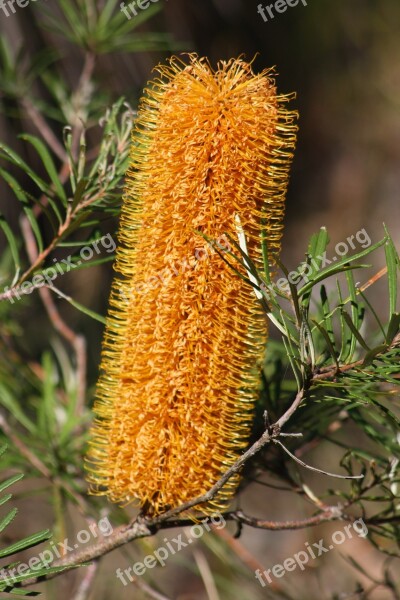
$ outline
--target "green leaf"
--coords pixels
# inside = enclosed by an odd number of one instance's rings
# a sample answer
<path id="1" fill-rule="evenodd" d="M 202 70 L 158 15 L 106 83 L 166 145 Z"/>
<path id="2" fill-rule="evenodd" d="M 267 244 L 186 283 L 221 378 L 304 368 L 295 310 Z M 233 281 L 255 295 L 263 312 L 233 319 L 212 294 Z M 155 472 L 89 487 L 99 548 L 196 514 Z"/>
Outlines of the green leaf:
<path id="1" fill-rule="evenodd" d="M 374 317 L 374 318 L 377 323 L 384 338 L 386 337 L 386 334 L 383 326 L 374 308 L 369 301 L 367 297 L 361 289 L 359 289 L 358 292 L 363 300 L 365 304 L 371 312 Z"/>
<path id="2" fill-rule="evenodd" d="M 0 506 L 1 506 L 9 501 L 13 496 L 14 495 L 10 493 L 0 498 Z"/>
<path id="3" fill-rule="evenodd" d="M 332 276 L 340 273 L 344 273 L 350 270 L 371 268 L 371 264 L 350 264 L 348 259 L 346 264 L 342 264 L 336 263 L 336 266 L 328 267 L 318 272 L 318 274 L 301 288 L 298 291 L 299 298 L 300 297 L 310 292 L 314 288 L 316 284 Z"/>
<path id="4" fill-rule="evenodd" d="M 308 254 L 315 269 L 318 270 L 323 261 L 323 257 L 329 242 L 329 238 L 327 230 L 325 227 L 321 227 L 320 231 L 316 234 L 313 234 L 310 240 L 308 250 Z"/>
<path id="5" fill-rule="evenodd" d="M 23 474 L 17 474 L 0 483 L 0 493 L 1 493 L 10 486 L 16 483 L 21 480 L 24 476 Z"/>
<path id="6" fill-rule="evenodd" d="M 16 399 L 4 384 L 0 382 L 0 404 L 6 408 L 16 419 L 20 423 L 32 434 L 35 434 L 36 430 L 36 425 L 26 416 L 26 411 L 22 410 L 20 405 Z"/>
<path id="7" fill-rule="evenodd" d="M 102 316 L 81 304 L 69 296 L 65 294 L 58 289 L 50 287 L 48 288 L 53 291 L 59 295 L 76 308 L 81 312 L 89 316 L 95 320 L 105 325 L 106 323 L 106 318 Z"/>
<path id="8" fill-rule="evenodd" d="M 115 23 L 112 22 L 112 18 L 117 19 L 120 15 L 122 18 L 122 14 L 118 13 L 115 17 L 113 17 L 117 4 L 116 0 L 106 0 L 97 20 L 97 26 L 100 28 L 107 28 L 111 21 L 111 29 Z"/>
<path id="9" fill-rule="evenodd" d="M 44 374 L 42 386 L 42 397 L 38 411 L 38 424 L 44 438 L 45 439 L 52 443 L 57 436 L 55 414 L 56 404 L 56 387 L 54 379 L 54 375 L 55 371 L 53 362 L 49 352 L 44 352 L 42 360 L 42 365 Z"/>
<path id="10" fill-rule="evenodd" d="M 109 254 L 111 255 L 105 256 L 105 257 L 93 260 L 79 261 L 79 265 L 76 261 L 74 271 L 78 271 L 87 268 L 89 268 L 107 263 L 112 261 L 116 258 L 114 254 Z"/>
<path id="11" fill-rule="evenodd" d="M 263 263 L 264 271 L 263 275 L 268 286 L 271 286 L 272 284 L 271 274 L 272 266 L 268 250 L 267 232 L 263 229 L 261 233 L 262 254 L 263 258 Z"/>
<path id="12" fill-rule="evenodd" d="M 32 144 L 37 151 L 55 188 L 58 197 L 62 200 L 65 205 L 67 204 L 67 198 L 63 187 L 61 183 L 56 169 L 53 161 L 46 147 L 41 140 L 34 136 L 29 134 L 23 134 L 18 137 Z"/>
<path id="13" fill-rule="evenodd" d="M 16 273 L 13 282 L 17 279 L 21 268 L 20 262 L 19 258 L 18 245 L 17 241 L 11 229 L 5 219 L 2 213 L 0 211 L 0 226 L 4 233 L 7 239 L 16 270 Z"/>
<path id="14" fill-rule="evenodd" d="M 290 364 L 297 383 L 297 392 L 302 388 L 302 381 L 300 369 L 298 367 L 297 360 L 293 353 L 293 349 L 290 345 L 290 338 L 283 337 L 282 340 L 285 347 Z"/>
<path id="15" fill-rule="evenodd" d="M 306 375 L 308 371 L 313 371 L 315 366 L 315 355 L 314 342 L 310 328 L 307 320 L 304 314 L 300 327 L 300 337 L 299 344 L 300 354 L 300 358 L 305 368 L 304 375 Z"/>
<path id="16" fill-rule="evenodd" d="M 78 181 L 74 195 L 71 207 L 71 210 L 74 211 L 74 210 L 81 200 L 84 193 L 86 189 L 88 183 L 87 179 L 83 178 Z"/>
<path id="17" fill-rule="evenodd" d="M 9 587 L 32 578 L 44 578 L 51 575 L 63 572 L 83 566 L 85 566 L 89 563 L 80 563 L 80 564 L 64 566 L 48 567 L 44 567 L 40 569 L 37 568 L 27 571 L 20 575 L 13 574 L 9 576 L 7 581 L 0 581 L 0 591 L 7 591 L 8 593 L 12 593 L 16 595 L 40 595 L 36 592 L 28 592 L 28 593 L 20 588 L 16 588 L 10 592 Z M 5 573 L 3 577 L 7 577 Z M 3 568 L 9 568 L 8 566 Z"/>
<path id="18" fill-rule="evenodd" d="M 92 267 L 110 262 L 116 257 L 112 254 L 105 257 L 93 260 L 81 260 L 78 255 L 71 258 L 69 262 L 75 265 L 71 268 L 70 264 L 65 264 L 57 261 L 57 277 L 67 273 L 71 273 L 76 272 L 83 269 Z M 55 265 L 48 267 L 34 273 L 36 275 L 40 274 L 44 277 L 50 274 L 54 273 Z"/>
<path id="19" fill-rule="evenodd" d="M 321 285 L 320 292 L 321 305 L 323 314 L 323 324 L 326 329 L 327 334 L 328 332 L 329 339 L 333 347 L 335 345 L 335 341 L 333 325 L 333 321 L 328 298 L 325 285 Z"/>
<path id="20" fill-rule="evenodd" d="M 351 306 L 351 318 L 355 329 L 359 331 L 361 324 L 362 318 L 361 318 L 360 308 L 357 302 L 357 291 L 355 285 L 353 273 L 351 271 L 347 271 L 345 274 L 348 286 L 350 296 Z M 349 354 L 349 361 L 353 356 L 355 351 L 356 345 L 356 338 L 354 335 L 351 340 Z"/>
<path id="21" fill-rule="evenodd" d="M 374 251 L 385 244 L 387 240 L 386 235 L 382 240 L 373 245 L 350 257 L 347 256 L 342 258 L 338 261 L 326 267 L 320 271 L 307 283 L 298 291 L 299 296 L 301 296 L 309 291 L 315 286 L 315 284 L 331 276 L 341 272 L 344 272 L 350 269 L 362 268 L 366 268 L 371 265 L 366 265 L 362 264 L 358 265 L 352 264 L 356 261 Z"/>
<path id="22" fill-rule="evenodd" d="M 40 178 L 29 166 L 20 156 L 4 143 L 0 142 L 0 148 L 5 154 L 4 158 L 5 158 L 10 162 L 18 166 L 34 181 L 41 191 L 47 193 L 48 189 L 48 186 L 45 181 Z"/>
<path id="23" fill-rule="evenodd" d="M 0 57 L 3 73 L 3 78 L 6 79 L 12 74 L 14 70 L 14 66 L 13 57 L 10 47 L 7 40 L 5 36 L 0 36 Z"/>
<path id="24" fill-rule="evenodd" d="M 339 368 L 339 364 L 336 351 L 332 343 L 331 338 L 327 330 L 315 320 L 312 320 L 322 335 L 324 339 L 330 354 L 337 367 Z"/>
<path id="25" fill-rule="evenodd" d="M 110 43 L 100 45 L 99 50 L 101 53 L 113 51 L 120 52 L 136 52 L 165 51 L 173 49 L 187 49 L 187 45 L 183 43 L 174 43 L 170 34 L 166 33 L 136 33 L 134 37 L 117 38 Z"/>
<path id="26" fill-rule="evenodd" d="M 399 257 L 393 242 L 387 231 L 388 238 L 384 248 L 387 267 L 387 271 L 389 292 L 389 320 L 392 314 L 396 313 L 397 303 L 398 279 L 398 274 L 397 274 L 399 263 Z"/>
<path id="27" fill-rule="evenodd" d="M 0 520 L 0 533 L 13 521 L 16 516 L 18 511 L 17 508 L 13 508 L 7 515 Z"/>
<path id="28" fill-rule="evenodd" d="M 3 558 L 19 552 L 26 549 L 33 547 L 49 539 L 52 535 L 51 531 L 47 529 L 40 532 L 31 535 L 3 549 L 0 549 L 0 558 Z"/>
<path id="29" fill-rule="evenodd" d="M 363 363 L 363 367 L 370 365 L 376 357 L 387 349 L 387 345 L 386 344 L 382 344 L 382 345 L 377 346 L 368 351 L 364 358 Z"/>
<path id="30" fill-rule="evenodd" d="M 62 220 L 60 212 L 57 206 L 52 197 L 52 193 L 50 189 L 48 184 L 37 175 L 22 158 L 6 145 L 0 141 L 0 148 L 4 153 L 3 157 L 10 162 L 21 168 L 35 183 L 38 187 L 47 197 L 49 203 L 58 219 L 59 223 L 62 223 Z"/>
<path id="31" fill-rule="evenodd" d="M 43 252 L 43 242 L 41 232 L 29 202 L 28 197 L 26 193 L 20 186 L 16 179 L 12 175 L 0 167 L 0 173 L 3 178 L 8 184 L 13 191 L 17 199 L 22 203 L 23 209 L 28 219 L 35 237 L 36 241 L 38 245 L 39 252 Z"/>
<path id="32" fill-rule="evenodd" d="M 350 350 L 352 343 L 352 336 L 351 332 L 347 326 L 343 313 L 343 301 L 342 294 L 339 281 L 336 281 L 336 284 L 339 302 L 340 311 L 339 314 L 339 318 L 341 333 L 341 348 L 338 359 L 339 363 L 347 364 L 346 363 L 350 355 Z"/>
<path id="33" fill-rule="evenodd" d="M 358 342 L 367 352 L 371 350 L 370 349 L 361 335 L 354 325 L 354 324 L 349 314 L 344 310 L 342 310 L 342 313 L 345 320 L 354 337 L 356 338 Z M 353 341 L 351 341 L 351 347 L 353 347 Z M 350 356 L 351 358 L 351 354 L 350 352 Z"/>
<path id="34" fill-rule="evenodd" d="M 0 585 L 0 591 L 5 591 L 9 594 L 13 596 L 32 597 L 36 597 L 40 595 L 42 593 L 33 591 L 21 589 L 19 588 L 10 590 L 9 587 L 1 587 Z"/>
<path id="35" fill-rule="evenodd" d="M 88 33 L 81 15 L 77 8 L 76 10 L 72 1 L 68 0 L 59 0 L 59 5 L 62 11 L 62 13 L 67 22 L 70 32 L 68 36 L 71 40 L 76 41 L 83 44 L 84 40 Z M 64 28 L 64 36 L 69 32 L 65 30 L 65 24 L 61 21 L 61 23 L 58 19 L 54 18 L 54 23 L 58 25 L 62 33 Z"/>
<path id="36" fill-rule="evenodd" d="M 128 34 L 162 10 L 162 4 L 160 1 L 156 4 L 152 4 L 145 10 L 137 11 L 137 15 L 132 14 L 132 18 L 128 19 L 120 10 L 114 18 L 112 24 L 114 27 L 114 33 L 120 36 Z M 105 25 L 107 28 L 107 22 L 104 22 L 105 15 L 102 21 L 100 21 L 100 25 Z M 131 39 L 136 39 L 137 34 L 131 37 Z"/>
<path id="37" fill-rule="evenodd" d="M 329 237 L 326 228 L 322 227 L 318 233 L 312 235 L 308 245 L 308 249 L 306 255 L 305 265 L 312 268 L 311 274 L 306 275 L 307 279 L 312 279 L 314 274 L 319 271 L 321 265 L 325 255 L 327 246 L 329 241 Z M 312 289 L 304 295 L 302 303 L 303 309 L 308 310 Z M 304 263 L 302 263 L 296 271 L 301 275 Z"/>
<path id="38" fill-rule="evenodd" d="M 392 343 L 393 340 L 397 334 L 399 330 L 400 324 L 400 313 L 393 313 L 391 316 L 388 326 L 387 331 L 386 337 L 386 341 L 388 345 Z"/>

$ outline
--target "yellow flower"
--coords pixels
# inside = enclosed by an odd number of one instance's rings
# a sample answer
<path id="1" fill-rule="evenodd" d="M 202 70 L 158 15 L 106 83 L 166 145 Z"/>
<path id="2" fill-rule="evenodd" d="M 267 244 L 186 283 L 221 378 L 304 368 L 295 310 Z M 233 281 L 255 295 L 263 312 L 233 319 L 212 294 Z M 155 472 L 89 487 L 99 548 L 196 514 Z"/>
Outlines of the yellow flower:
<path id="1" fill-rule="evenodd" d="M 284 107 L 290 97 L 278 96 L 270 70 L 255 75 L 250 64 L 241 59 L 220 62 L 215 72 L 205 59 L 190 54 L 187 64 L 174 56 L 167 66 L 158 66 L 160 78 L 149 84 L 142 98 L 133 131 L 131 158 L 120 222 L 119 241 L 105 337 L 88 456 L 88 477 L 92 493 L 107 495 L 112 502 L 127 503 L 137 499 L 148 513 L 157 514 L 206 492 L 237 459 L 248 443 L 267 336 L 267 322 L 252 288 L 236 274 L 202 236 L 218 241 L 222 250 L 229 248 L 228 234 L 237 239 L 237 215 L 245 233 L 249 254 L 257 267 L 262 269 L 261 234 L 264 230 L 271 253 L 279 252 L 289 166 L 295 141 L 295 114 Z M 209 506 L 200 507 L 204 513 L 225 507 L 238 485 L 238 477 L 233 477 Z"/>

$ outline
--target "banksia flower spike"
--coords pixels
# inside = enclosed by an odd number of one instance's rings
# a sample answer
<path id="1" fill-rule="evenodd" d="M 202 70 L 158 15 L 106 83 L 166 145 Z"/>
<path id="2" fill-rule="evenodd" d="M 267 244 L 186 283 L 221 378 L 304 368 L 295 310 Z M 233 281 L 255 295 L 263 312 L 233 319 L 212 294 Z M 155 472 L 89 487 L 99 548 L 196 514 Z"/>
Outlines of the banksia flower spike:
<path id="1" fill-rule="evenodd" d="M 148 86 L 141 101 L 133 132 L 133 142 L 120 223 L 118 248 L 107 323 L 87 463 L 91 492 L 108 496 L 111 501 L 125 504 L 137 499 L 149 514 L 157 514 L 206 492 L 235 461 L 248 443 L 267 336 L 266 320 L 253 289 L 226 264 L 220 254 L 230 247 L 229 236 L 237 239 L 238 222 L 245 235 L 249 256 L 262 271 L 261 235 L 265 235 L 271 254 L 279 252 L 289 165 L 295 140 L 295 114 L 284 107 L 290 97 L 278 96 L 270 71 L 255 75 L 250 64 L 241 59 L 220 62 L 215 72 L 206 60 L 189 55 L 188 65 L 174 56 L 167 66 L 158 67 L 160 78 Z M 200 508 L 204 513 L 225 507 L 237 487 L 238 477 L 232 478 L 210 504 Z M 206 239 L 216 240 L 218 250 L 207 243 Z"/>

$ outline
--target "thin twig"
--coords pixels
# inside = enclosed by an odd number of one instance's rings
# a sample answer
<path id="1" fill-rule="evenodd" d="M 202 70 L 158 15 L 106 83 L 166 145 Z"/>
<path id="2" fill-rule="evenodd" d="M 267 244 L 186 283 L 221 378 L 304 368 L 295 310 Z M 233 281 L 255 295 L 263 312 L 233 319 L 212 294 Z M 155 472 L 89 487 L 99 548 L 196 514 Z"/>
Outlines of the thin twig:
<path id="1" fill-rule="evenodd" d="M 96 574 L 98 569 L 99 563 L 97 560 L 88 566 L 84 577 L 81 582 L 77 591 L 72 600 L 87 600 L 92 590 L 91 588 Z"/>
<path id="2" fill-rule="evenodd" d="M 293 530 L 303 529 L 307 527 L 315 526 L 325 522 L 341 519 L 350 520 L 352 519 L 348 516 L 343 514 L 341 507 L 336 506 L 332 506 L 326 508 L 317 515 L 305 519 L 285 521 L 281 522 L 266 520 L 246 515 L 240 510 L 228 514 L 223 518 L 236 520 L 240 523 L 253 527 L 253 528 L 264 529 L 272 531 Z"/>
<path id="3" fill-rule="evenodd" d="M 47 479 L 52 479 L 52 475 L 51 472 L 45 464 L 35 455 L 15 433 L 11 426 L 9 425 L 4 416 L 5 415 L 0 414 L 0 428 L 6 436 L 13 444 L 20 454 L 25 457 L 32 466 Z"/>
<path id="4" fill-rule="evenodd" d="M 329 472 L 312 466 L 306 463 L 300 459 L 286 448 L 278 439 L 274 439 L 274 443 L 278 444 L 293 460 L 302 466 L 310 470 L 332 477 L 342 479 L 361 479 L 365 476 L 362 474 L 353 476 L 347 475 L 342 475 Z"/>
<path id="5" fill-rule="evenodd" d="M 86 370 L 87 366 L 86 349 L 86 341 L 83 336 L 74 332 L 65 322 L 62 318 L 47 287 L 40 287 L 39 294 L 51 322 L 56 331 L 71 345 L 75 353 L 77 374 L 77 399 L 76 406 L 77 414 L 81 415 L 85 404 L 86 388 Z M 32 232 L 31 226 L 26 216 L 24 214 L 21 218 L 21 228 L 25 242 L 27 253 L 31 263 L 34 263 L 38 254 L 35 239 Z"/>
<path id="6" fill-rule="evenodd" d="M 208 600 L 221 600 L 217 590 L 211 570 L 207 560 L 203 552 L 197 549 L 193 549 L 193 554 L 201 577 L 207 594 Z"/>
<path id="7" fill-rule="evenodd" d="M 83 497 L 79 494 L 64 480 L 54 475 L 46 465 L 40 459 L 37 455 L 30 450 L 22 440 L 18 437 L 13 429 L 9 424 L 3 414 L 0 414 L 0 428 L 18 451 L 42 476 L 61 489 L 64 489 L 75 501 L 80 512 L 83 516 L 87 516 L 87 507 Z"/>
<path id="8" fill-rule="evenodd" d="M 138 578 L 136 578 L 133 583 L 140 589 L 145 593 L 151 598 L 154 600 L 170 600 L 172 599 L 168 597 L 163 594 L 162 594 L 155 590 L 146 582 L 142 579 Z"/>
<path id="9" fill-rule="evenodd" d="M 50 127 L 45 119 L 32 102 L 26 95 L 22 101 L 22 105 L 33 124 L 56 156 L 64 163 L 68 160 L 67 154 L 64 148 Z"/>

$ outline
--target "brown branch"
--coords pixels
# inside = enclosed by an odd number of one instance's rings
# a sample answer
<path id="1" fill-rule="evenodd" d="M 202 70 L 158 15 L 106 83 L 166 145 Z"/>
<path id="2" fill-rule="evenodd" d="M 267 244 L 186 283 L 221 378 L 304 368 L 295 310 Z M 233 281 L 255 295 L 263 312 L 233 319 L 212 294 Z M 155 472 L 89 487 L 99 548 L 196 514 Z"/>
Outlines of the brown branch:
<path id="1" fill-rule="evenodd" d="M 15 433 L 5 418 L 4 415 L 0 414 L 0 427 L 6 436 L 13 444 L 20 454 L 25 457 L 32 466 L 47 479 L 51 479 L 52 477 L 51 471 L 47 467 L 24 443 Z"/>
<path id="2" fill-rule="evenodd" d="M 224 518 L 238 521 L 239 523 L 247 525 L 254 528 L 264 529 L 272 531 L 293 530 L 303 529 L 307 527 L 315 526 L 328 521 L 343 519 L 347 520 L 351 520 L 349 516 L 344 516 L 340 507 L 336 506 L 328 506 L 318 514 L 312 517 L 300 520 L 295 520 L 279 522 L 261 519 L 246 515 L 240 510 L 225 515 Z"/>
<path id="3" fill-rule="evenodd" d="M 17 283 L 6 293 L 1 295 L 0 298 L 1 300 L 3 295 L 8 299 L 12 292 L 20 286 L 43 262 L 47 257 L 55 248 L 69 226 L 71 222 L 73 214 L 67 213 L 65 221 L 59 227 L 57 234 L 53 239 L 47 248 L 46 248 L 40 253 L 38 253 L 35 259 L 32 263 L 19 279 Z"/>
<path id="4" fill-rule="evenodd" d="M 107 554 L 113 550 L 131 541 L 146 537 L 153 535 L 153 531 L 142 520 L 137 520 L 128 530 L 125 525 L 114 529 L 113 533 L 109 536 L 100 540 L 91 546 L 74 551 L 51 563 L 51 567 L 63 566 L 73 568 L 82 564 L 90 562 L 99 558 Z M 24 581 L 14 587 L 26 587 L 43 580 L 43 577 L 39 578 L 34 577 Z M 49 580 L 61 574 L 62 573 L 56 573 L 45 576 L 45 580 Z M 6 571 L 1 579 L 12 579 L 12 576 L 8 577 Z"/>
<path id="5" fill-rule="evenodd" d="M 348 364 L 340 365 L 339 368 L 335 365 L 330 365 L 326 367 L 322 367 L 318 372 L 313 373 L 311 383 L 317 381 L 329 379 L 333 379 L 338 376 L 345 373 L 350 370 L 354 369 L 363 365 L 364 359 L 359 360 Z"/>
<path id="6" fill-rule="evenodd" d="M 113 533 L 106 538 L 103 538 L 90 546 L 74 551 L 51 563 L 51 567 L 63 566 L 73 568 L 83 563 L 94 561 L 129 542 L 142 538 L 151 536 L 160 530 L 193 525 L 193 519 L 184 519 L 168 520 L 164 514 L 152 519 L 145 519 L 139 516 L 135 521 L 128 526 L 120 526 L 114 529 Z M 246 515 L 241 510 L 222 514 L 224 519 L 233 521 L 257 528 L 274 531 L 289 530 L 295 530 L 317 525 L 329 521 L 342 519 L 353 522 L 354 518 L 343 514 L 340 507 L 327 507 L 318 515 L 301 520 L 277 522 L 260 519 Z M 21 583 L 20 587 L 26 587 L 38 581 L 35 577 Z M 46 580 L 51 579 L 60 575 L 56 573 L 47 576 Z M 7 578 L 6 572 L 3 578 Z"/>
<path id="7" fill-rule="evenodd" d="M 12 288 L 0 294 L 0 301 L 11 299 L 22 283 L 38 268 L 57 245 L 60 240 L 69 226 L 74 215 L 75 214 L 68 211 L 64 222 L 59 227 L 57 234 L 53 239 L 47 248 L 46 248 L 40 253 L 36 252 L 36 256 L 24 273 L 19 278 Z M 26 220 L 25 214 L 22 218 Z"/>

